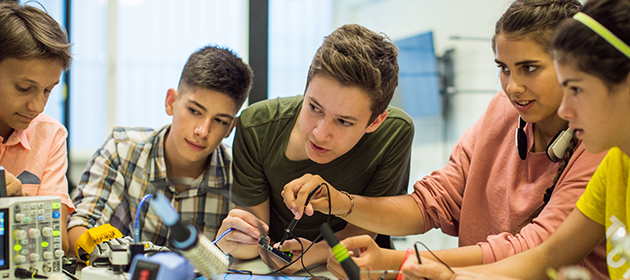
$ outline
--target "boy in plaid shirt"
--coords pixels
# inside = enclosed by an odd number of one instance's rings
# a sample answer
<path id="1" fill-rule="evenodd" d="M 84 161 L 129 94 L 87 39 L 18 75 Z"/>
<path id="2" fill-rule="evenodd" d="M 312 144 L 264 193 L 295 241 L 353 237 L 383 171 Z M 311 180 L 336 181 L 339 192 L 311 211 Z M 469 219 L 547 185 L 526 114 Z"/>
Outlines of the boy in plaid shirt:
<path id="1" fill-rule="evenodd" d="M 213 239 L 222 221 L 232 207 L 229 195 L 232 183 L 231 172 L 232 159 L 230 149 L 221 143 L 222 139 L 228 136 L 234 128 L 237 113 L 250 91 L 253 75 L 251 69 L 230 50 L 208 46 L 192 54 L 184 67 L 177 91 L 172 88 L 167 91 L 165 105 L 167 114 L 173 117 L 172 124 L 157 128 L 127 128 L 117 127 L 91 159 L 77 187 L 77 193 L 73 199 L 76 209 L 69 218 L 68 231 L 71 249 L 76 241 L 87 229 L 108 223 L 117 228 L 125 235 L 132 235 L 136 212 L 143 196 L 161 191 L 168 197 L 184 222 L 193 224 L 209 238 Z M 139 215 L 140 240 L 152 242 L 157 245 L 168 245 L 169 230 L 145 202 Z"/>

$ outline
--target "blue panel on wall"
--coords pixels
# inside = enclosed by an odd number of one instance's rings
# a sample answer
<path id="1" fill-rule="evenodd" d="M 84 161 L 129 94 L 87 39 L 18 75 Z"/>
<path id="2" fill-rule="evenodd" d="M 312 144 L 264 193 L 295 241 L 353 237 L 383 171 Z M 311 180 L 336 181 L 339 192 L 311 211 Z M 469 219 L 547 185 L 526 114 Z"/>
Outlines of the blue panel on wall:
<path id="1" fill-rule="evenodd" d="M 437 67 L 437 61 L 434 50 L 432 31 L 393 42 L 398 47 L 399 51 L 398 59 L 400 70 L 399 75 L 398 96 L 394 105 L 399 106 L 408 113 L 411 117 L 424 117 L 441 115 L 442 108 Z"/>

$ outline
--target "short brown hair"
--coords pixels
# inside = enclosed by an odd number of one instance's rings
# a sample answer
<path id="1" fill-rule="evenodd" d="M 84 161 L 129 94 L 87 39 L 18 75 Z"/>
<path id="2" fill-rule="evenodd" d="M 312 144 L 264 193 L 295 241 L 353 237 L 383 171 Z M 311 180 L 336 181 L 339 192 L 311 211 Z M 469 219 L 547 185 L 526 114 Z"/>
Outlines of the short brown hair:
<path id="1" fill-rule="evenodd" d="M 179 91 L 185 93 L 188 87 L 213 90 L 228 95 L 236 104 L 239 109 L 247 98 L 251 89 L 253 74 L 252 69 L 230 50 L 226 48 L 222 48 L 215 46 L 207 46 L 191 54 L 183 69 L 179 84 Z"/>
<path id="2" fill-rule="evenodd" d="M 320 74 L 333 78 L 345 86 L 356 86 L 366 91 L 371 101 L 371 107 L 372 115 L 368 124 L 372 123 L 378 115 L 385 111 L 391 100 L 398 83 L 399 66 L 397 60 L 398 50 L 385 34 L 378 34 L 362 26 L 355 24 L 349 24 L 340 27 L 326 37 L 322 45 L 317 51 L 312 61 L 307 78 L 306 89 L 315 75 Z"/>
<path id="3" fill-rule="evenodd" d="M 7 58 L 24 59 L 35 59 L 37 58 L 55 60 L 61 62 L 63 68 L 67 70 L 70 66 L 72 58 L 70 52 L 71 43 L 69 44 L 67 35 L 64 28 L 59 25 L 52 17 L 45 12 L 37 8 L 25 5 L 21 5 L 13 1 L 0 2 L 0 62 Z"/>

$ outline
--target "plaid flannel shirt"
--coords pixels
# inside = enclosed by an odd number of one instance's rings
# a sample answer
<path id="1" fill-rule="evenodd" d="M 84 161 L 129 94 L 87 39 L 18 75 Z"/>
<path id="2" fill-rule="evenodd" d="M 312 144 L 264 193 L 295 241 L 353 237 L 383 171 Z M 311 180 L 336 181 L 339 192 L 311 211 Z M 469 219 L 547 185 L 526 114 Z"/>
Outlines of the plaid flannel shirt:
<path id="1" fill-rule="evenodd" d="M 230 197 L 232 183 L 231 170 L 232 161 L 230 148 L 222 144 L 210 155 L 206 169 L 192 184 L 188 190 L 178 193 L 168 177 L 164 154 L 164 139 L 171 126 L 156 129 L 146 128 L 115 128 L 102 147 L 97 151 L 88 164 L 77 187 L 77 192 L 73 199 L 76 210 L 69 217 L 68 229 L 78 226 L 90 228 L 109 223 L 120 230 L 124 236 L 132 236 L 136 211 L 143 196 L 147 194 L 155 194 L 157 190 L 162 190 L 179 214 L 182 221 L 194 225 L 210 239 L 214 239 L 222 221 L 233 207 Z M 143 204 L 139 220 L 141 241 L 150 241 L 157 245 L 168 245 L 169 230 L 149 207 L 150 199 Z"/>

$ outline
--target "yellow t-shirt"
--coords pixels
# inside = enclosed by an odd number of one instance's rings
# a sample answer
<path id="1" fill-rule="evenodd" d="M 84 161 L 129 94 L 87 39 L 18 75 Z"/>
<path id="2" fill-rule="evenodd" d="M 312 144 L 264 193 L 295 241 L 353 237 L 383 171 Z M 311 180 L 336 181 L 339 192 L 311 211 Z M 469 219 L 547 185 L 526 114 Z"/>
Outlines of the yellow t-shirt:
<path id="1" fill-rule="evenodd" d="M 583 194 L 577 203 L 577 207 L 581 212 L 594 221 L 605 226 L 607 239 L 621 226 L 628 228 L 630 215 L 630 192 L 628 191 L 630 187 L 630 157 L 616 147 L 610 150 L 596 171 Z M 607 261 L 609 272 L 611 279 L 626 279 L 630 278 L 630 261 L 623 258 L 614 252 L 611 252 L 612 248 L 610 242 L 607 242 Z"/>

